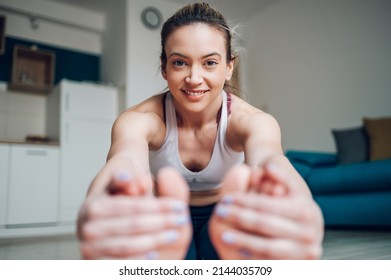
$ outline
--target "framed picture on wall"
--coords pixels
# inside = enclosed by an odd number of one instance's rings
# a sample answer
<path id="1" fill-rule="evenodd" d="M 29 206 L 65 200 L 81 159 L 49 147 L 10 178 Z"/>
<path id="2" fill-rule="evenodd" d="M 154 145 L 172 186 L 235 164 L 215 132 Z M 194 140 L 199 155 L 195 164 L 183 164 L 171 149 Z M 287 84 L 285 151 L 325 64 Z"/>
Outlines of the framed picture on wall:
<path id="1" fill-rule="evenodd" d="M 5 47 L 5 26 L 6 20 L 5 16 L 1 15 L 0 16 L 0 55 L 4 53 Z"/>

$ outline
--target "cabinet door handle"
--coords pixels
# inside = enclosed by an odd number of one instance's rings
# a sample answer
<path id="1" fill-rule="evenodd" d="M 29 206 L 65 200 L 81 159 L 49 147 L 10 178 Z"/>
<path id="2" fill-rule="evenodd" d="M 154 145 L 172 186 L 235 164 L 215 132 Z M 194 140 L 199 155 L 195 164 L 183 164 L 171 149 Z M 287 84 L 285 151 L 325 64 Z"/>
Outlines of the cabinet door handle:
<path id="1" fill-rule="evenodd" d="M 47 151 L 43 150 L 27 150 L 26 153 L 27 155 L 32 156 L 45 156 L 47 155 Z"/>
<path id="2" fill-rule="evenodd" d="M 64 128 L 64 138 L 66 143 L 69 143 L 69 124 L 70 123 L 66 122 Z"/>
<path id="3" fill-rule="evenodd" d="M 68 92 L 66 92 L 65 97 L 65 110 L 68 114 L 70 111 L 70 97 Z"/>

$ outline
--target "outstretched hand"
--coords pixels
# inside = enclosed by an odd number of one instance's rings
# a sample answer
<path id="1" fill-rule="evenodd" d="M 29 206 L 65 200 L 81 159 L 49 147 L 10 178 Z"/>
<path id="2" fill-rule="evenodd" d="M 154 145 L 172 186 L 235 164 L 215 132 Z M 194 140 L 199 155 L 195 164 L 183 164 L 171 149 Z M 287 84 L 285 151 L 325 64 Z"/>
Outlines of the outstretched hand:
<path id="1" fill-rule="evenodd" d="M 209 223 L 209 232 L 213 244 L 220 258 L 225 259 L 316 259 L 321 256 L 323 235 L 323 219 L 320 209 L 313 200 L 305 183 L 285 158 L 281 157 L 271 157 L 262 167 L 250 169 L 246 166 L 238 166 L 231 169 L 226 176 L 223 182 L 223 197 L 221 201 L 216 207 Z"/>
<path id="2" fill-rule="evenodd" d="M 145 175 L 133 178 L 126 172 L 113 177 L 105 192 L 100 194 L 90 196 L 83 205 L 79 215 L 78 232 L 82 256 L 87 259 L 183 259 L 187 251 L 191 236 L 191 225 L 188 210 L 188 187 L 181 175 L 171 168 L 165 168 L 159 172 L 157 180 L 157 197 L 152 195 L 151 187 L 151 179 L 149 175 Z"/>

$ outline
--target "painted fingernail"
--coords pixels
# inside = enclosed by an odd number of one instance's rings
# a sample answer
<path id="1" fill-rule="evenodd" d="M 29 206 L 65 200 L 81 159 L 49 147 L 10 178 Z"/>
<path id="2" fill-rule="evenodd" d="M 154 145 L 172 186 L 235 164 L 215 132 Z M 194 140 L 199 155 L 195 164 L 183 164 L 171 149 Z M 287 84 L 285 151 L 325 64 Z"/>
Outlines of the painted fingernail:
<path id="1" fill-rule="evenodd" d="M 120 181 L 126 181 L 130 179 L 131 177 L 130 173 L 125 171 L 120 171 L 120 172 L 116 174 L 116 179 Z"/>
<path id="2" fill-rule="evenodd" d="M 215 211 L 217 215 L 218 216 L 222 218 L 224 218 L 228 216 L 229 215 L 229 211 L 227 207 L 219 205 L 219 206 L 216 207 L 216 211 Z"/>
<path id="3" fill-rule="evenodd" d="M 172 243 L 176 241 L 177 239 L 178 241 L 179 236 L 179 232 L 175 230 L 171 230 L 166 232 L 165 233 L 165 242 L 168 243 Z"/>
<path id="4" fill-rule="evenodd" d="M 225 195 L 222 199 L 222 203 L 225 204 L 232 204 L 234 200 L 234 197 L 231 195 Z"/>
<path id="5" fill-rule="evenodd" d="M 251 253 L 248 249 L 242 248 L 239 250 L 240 255 L 244 257 L 248 257 L 247 258 L 251 256 Z"/>
<path id="6" fill-rule="evenodd" d="M 284 169 L 280 167 L 277 163 L 273 162 L 271 162 L 267 164 L 266 168 L 271 172 L 278 175 L 278 174 L 282 176 L 286 174 L 285 173 Z"/>
<path id="7" fill-rule="evenodd" d="M 237 239 L 236 235 L 230 232 L 223 232 L 222 237 L 223 242 L 224 242 L 228 244 L 232 244 L 236 243 Z"/>
<path id="8" fill-rule="evenodd" d="M 189 216 L 183 215 L 181 216 L 179 216 L 176 220 L 176 225 L 181 226 L 189 223 L 190 221 L 190 220 Z"/>
<path id="9" fill-rule="evenodd" d="M 159 254 L 155 251 L 151 251 L 149 252 L 145 255 L 145 259 L 148 260 L 154 260 L 158 259 Z"/>
<path id="10" fill-rule="evenodd" d="M 175 202 L 172 206 L 172 210 L 177 213 L 181 212 L 185 210 L 187 206 L 184 202 L 180 201 Z"/>

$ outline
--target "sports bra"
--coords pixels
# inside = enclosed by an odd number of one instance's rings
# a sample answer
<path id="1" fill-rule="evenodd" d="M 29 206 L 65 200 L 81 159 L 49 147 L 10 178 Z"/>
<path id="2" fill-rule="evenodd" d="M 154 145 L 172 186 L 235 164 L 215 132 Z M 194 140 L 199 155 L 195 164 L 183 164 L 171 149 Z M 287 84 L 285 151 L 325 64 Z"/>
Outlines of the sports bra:
<path id="1" fill-rule="evenodd" d="M 233 166 L 244 162 L 244 153 L 235 151 L 230 148 L 226 140 L 226 132 L 228 120 L 227 101 L 227 93 L 222 90 L 222 104 L 218 127 L 217 135 L 211 157 L 207 165 L 203 170 L 196 172 L 191 171 L 185 167 L 180 158 L 179 152 L 177 120 L 171 93 L 167 92 L 164 104 L 165 108 L 166 134 L 163 145 L 157 150 L 153 150 L 149 152 L 149 161 L 152 174 L 156 177 L 158 170 L 166 166 L 173 167 L 180 172 L 188 183 L 191 191 L 202 191 L 220 188 L 222 179 L 226 172 Z"/>

